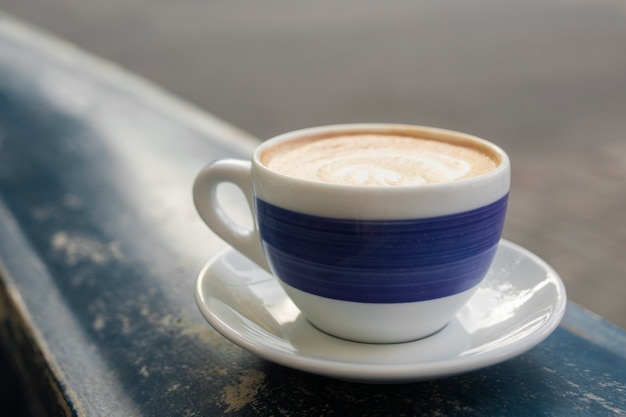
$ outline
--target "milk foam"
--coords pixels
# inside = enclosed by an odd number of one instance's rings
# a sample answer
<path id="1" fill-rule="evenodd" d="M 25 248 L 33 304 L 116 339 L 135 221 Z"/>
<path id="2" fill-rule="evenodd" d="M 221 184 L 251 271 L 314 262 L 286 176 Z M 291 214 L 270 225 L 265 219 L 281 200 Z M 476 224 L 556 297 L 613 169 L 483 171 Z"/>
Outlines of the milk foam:
<path id="1" fill-rule="evenodd" d="M 261 157 L 263 163 L 271 169 L 283 174 L 304 179 L 329 183 L 352 185 L 386 186 L 428 184 L 454 181 L 482 174 L 496 168 L 496 163 L 492 157 L 474 147 L 434 140 L 406 136 L 364 133 L 360 134 L 320 138 L 305 138 L 280 144 L 266 150 Z"/>

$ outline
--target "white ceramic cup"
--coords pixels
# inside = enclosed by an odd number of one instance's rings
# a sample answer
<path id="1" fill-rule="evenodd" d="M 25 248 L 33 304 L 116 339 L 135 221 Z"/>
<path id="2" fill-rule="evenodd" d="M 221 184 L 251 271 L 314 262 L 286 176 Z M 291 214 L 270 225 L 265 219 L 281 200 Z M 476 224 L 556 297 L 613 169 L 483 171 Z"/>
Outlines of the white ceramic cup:
<path id="1" fill-rule="evenodd" d="M 277 277 L 288 295 L 309 321 L 319 329 L 332 335 L 350 340 L 371 343 L 397 343 L 426 337 L 443 328 L 469 299 L 487 272 L 497 248 L 504 222 L 510 183 L 510 162 L 505 152 L 494 144 L 470 135 L 436 128 L 390 124 L 351 124 L 311 128 L 283 134 L 264 142 L 257 147 L 251 161 L 221 160 L 211 163 L 198 174 L 193 187 L 194 202 L 200 215 L 211 229 L 240 252 Z M 300 179 L 275 172 L 262 163 L 260 157 L 263 151 L 281 142 L 307 137 L 350 134 L 355 133 L 399 134 L 482 147 L 497 160 L 495 169 L 480 175 L 455 181 L 423 185 L 381 186 L 332 184 Z M 226 182 L 237 185 L 246 197 L 254 217 L 254 227 L 248 231 L 232 221 L 217 200 L 217 187 Z"/>

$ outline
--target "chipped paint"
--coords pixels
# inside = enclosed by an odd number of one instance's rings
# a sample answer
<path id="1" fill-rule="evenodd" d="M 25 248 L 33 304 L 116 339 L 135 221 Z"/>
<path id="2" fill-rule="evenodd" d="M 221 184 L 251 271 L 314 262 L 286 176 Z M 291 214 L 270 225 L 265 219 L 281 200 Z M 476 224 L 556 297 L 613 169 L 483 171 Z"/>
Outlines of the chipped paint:
<path id="1" fill-rule="evenodd" d="M 150 372 L 148 370 L 146 365 L 145 365 L 141 367 L 139 371 L 140 375 L 141 375 L 145 378 L 148 378 L 150 376 Z"/>
<path id="2" fill-rule="evenodd" d="M 238 411 L 249 405 L 253 405 L 256 400 L 257 395 L 264 387 L 265 373 L 255 370 L 251 370 L 240 377 L 239 383 L 225 387 L 222 393 L 222 400 L 227 406 L 226 413 L 229 413 Z"/>
<path id="3" fill-rule="evenodd" d="M 73 266 L 83 261 L 92 262 L 98 265 L 103 265 L 114 260 L 122 260 L 124 257 L 121 251 L 119 242 L 110 242 L 104 243 L 82 234 L 71 233 L 64 231 L 58 231 L 51 236 L 51 246 L 54 251 L 60 254 L 68 265 Z"/>
<path id="4" fill-rule="evenodd" d="M 99 332 L 103 330 L 105 328 L 106 324 L 106 319 L 107 318 L 102 315 L 97 315 L 93 321 L 93 322 L 92 326 L 94 330 Z"/>
<path id="5" fill-rule="evenodd" d="M 171 325 L 173 320 L 172 315 L 170 314 L 166 314 L 161 318 L 160 323 L 163 326 L 167 327 Z"/>
<path id="6" fill-rule="evenodd" d="M 174 383 L 168 388 L 167 392 L 172 392 L 176 391 L 181 388 L 181 384 L 179 383 Z"/>
<path id="7" fill-rule="evenodd" d="M 608 411 L 616 414 L 614 415 L 626 415 L 626 410 L 622 409 L 612 406 L 610 402 L 607 401 L 603 398 L 596 395 L 592 393 L 586 393 L 583 397 L 588 400 L 596 403 Z"/>
<path id="8" fill-rule="evenodd" d="M 182 330 L 181 334 L 187 336 L 192 336 L 200 340 L 204 343 L 214 346 L 223 346 L 227 339 L 215 332 L 210 330 L 207 325 L 199 325 L 188 325 Z"/>
<path id="9" fill-rule="evenodd" d="M 617 415 L 626 415 L 626 410 L 622 409 L 615 405 L 610 401 L 592 392 L 591 389 L 596 384 L 593 384 L 588 387 L 584 387 L 566 378 L 563 378 L 566 384 L 575 389 L 571 390 L 565 392 L 565 395 L 576 398 L 581 405 L 585 403 L 590 404 L 594 403 L 608 411 Z M 609 386 L 617 392 L 622 392 L 626 391 L 626 386 L 616 381 L 605 382 L 598 384 L 600 386 Z M 583 370 L 582 373 L 590 371 Z"/>
<path id="10" fill-rule="evenodd" d="M 194 337 L 204 343 L 212 346 L 221 347 L 228 345 L 233 346 L 230 342 L 217 332 L 213 331 L 211 327 L 204 323 L 197 323 L 186 317 L 174 317 L 170 314 L 166 314 L 160 318 L 159 324 L 165 327 L 174 328 L 184 336 Z"/>

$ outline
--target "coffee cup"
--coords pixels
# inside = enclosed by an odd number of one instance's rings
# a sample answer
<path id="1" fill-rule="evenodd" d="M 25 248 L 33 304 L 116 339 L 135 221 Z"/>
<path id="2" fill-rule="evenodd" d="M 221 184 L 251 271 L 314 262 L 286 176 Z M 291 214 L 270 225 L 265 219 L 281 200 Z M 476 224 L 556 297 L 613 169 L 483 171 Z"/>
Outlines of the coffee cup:
<path id="1" fill-rule="evenodd" d="M 240 252 L 277 277 L 285 291 L 307 320 L 320 330 L 337 337 L 364 343 L 398 343 L 427 337 L 442 329 L 469 299 L 487 272 L 494 257 L 503 228 L 510 184 L 510 162 L 505 152 L 495 144 L 471 135 L 437 128 L 392 124 L 346 124 L 305 129 L 280 135 L 259 144 L 250 161 L 221 160 L 211 163 L 198 174 L 193 187 L 194 202 L 201 217 L 213 231 Z M 224 183 L 233 183 L 243 191 L 254 217 L 253 228 L 247 229 L 235 223 L 217 199 L 217 188 Z"/>

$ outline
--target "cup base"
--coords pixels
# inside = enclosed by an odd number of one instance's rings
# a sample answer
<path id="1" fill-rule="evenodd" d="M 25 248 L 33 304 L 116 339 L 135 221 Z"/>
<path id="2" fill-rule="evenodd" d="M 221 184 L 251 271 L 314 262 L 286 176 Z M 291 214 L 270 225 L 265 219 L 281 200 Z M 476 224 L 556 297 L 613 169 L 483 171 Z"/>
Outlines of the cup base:
<path id="1" fill-rule="evenodd" d="M 390 344 L 410 342 L 431 336 L 442 330 L 475 292 L 476 287 L 454 295 L 433 300 L 404 303 L 361 303 L 331 299 L 307 293 L 281 282 L 286 292 L 310 323 L 319 330 L 332 336 L 354 342 L 374 344 Z"/>
<path id="2" fill-rule="evenodd" d="M 312 322 L 310 320 L 306 319 L 309 324 L 319 331 L 337 339 L 344 340 L 348 342 L 375 345 L 389 345 L 409 343 L 414 342 L 431 337 L 441 332 L 447 327 L 451 320 L 445 323 L 443 326 L 432 333 L 416 338 L 412 338 L 405 340 L 383 341 L 378 341 L 379 339 L 356 340 L 345 337 L 341 335 L 333 334 L 319 327 Z"/>

